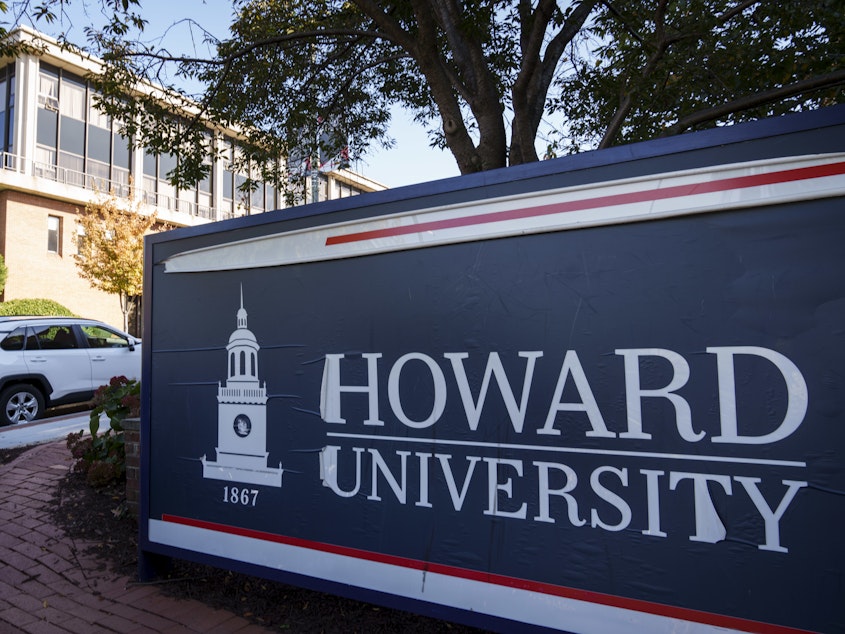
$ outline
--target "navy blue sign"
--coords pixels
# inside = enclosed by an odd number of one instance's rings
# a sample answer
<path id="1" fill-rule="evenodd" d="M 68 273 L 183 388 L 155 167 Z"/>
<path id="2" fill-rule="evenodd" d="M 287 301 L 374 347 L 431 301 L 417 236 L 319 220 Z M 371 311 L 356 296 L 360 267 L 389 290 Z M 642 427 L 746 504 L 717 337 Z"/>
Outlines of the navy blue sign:
<path id="1" fill-rule="evenodd" d="M 819 126 L 806 117 L 786 120 L 795 129 L 767 136 L 713 162 L 710 136 L 681 161 L 661 147 L 650 158 L 575 171 L 571 162 L 492 185 L 446 188 L 431 197 L 392 192 L 360 200 L 155 236 L 148 241 L 144 440 L 143 550 L 235 566 L 254 573 L 427 612 L 454 608 L 453 618 L 500 629 L 510 623 L 575 632 L 732 630 L 770 632 L 845 631 L 843 513 L 845 262 L 845 164 L 842 110 L 818 147 L 806 147 Z M 788 132 L 806 141 L 798 156 L 782 157 L 777 139 Z"/>

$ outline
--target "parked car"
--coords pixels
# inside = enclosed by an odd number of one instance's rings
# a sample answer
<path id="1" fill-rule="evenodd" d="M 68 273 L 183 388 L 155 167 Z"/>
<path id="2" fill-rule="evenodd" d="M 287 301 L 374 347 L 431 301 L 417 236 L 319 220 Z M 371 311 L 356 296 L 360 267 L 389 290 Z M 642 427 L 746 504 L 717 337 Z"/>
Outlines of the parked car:
<path id="1" fill-rule="evenodd" d="M 12 316 L 0 318 L 0 426 L 31 421 L 43 415 L 45 408 L 67 403 L 84 402 L 91 399 L 96 388 L 109 382 L 111 377 L 121 375 L 134 379 L 141 379 L 141 340 L 96 320 L 62 317 Z"/>

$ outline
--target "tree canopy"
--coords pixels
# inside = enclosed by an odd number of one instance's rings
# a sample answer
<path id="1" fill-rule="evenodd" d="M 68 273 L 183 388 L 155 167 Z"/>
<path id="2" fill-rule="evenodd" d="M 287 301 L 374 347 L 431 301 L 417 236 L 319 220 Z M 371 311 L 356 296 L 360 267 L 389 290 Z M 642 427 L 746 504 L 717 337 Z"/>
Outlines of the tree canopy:
<path id="1" fill-rule="evenodd" d="M 486 0 L 235 0 L 230 37 L 216 43 L 216 55 L 206 59 L 175 57 L 130 35 L 143 28 L 143 0 L 98 0 L 111 9 L 112 20 L 100 31 L 89 30 L 86 46 L 107 62 L 107 71 L 96 80 L 105 110 L 122 120 L 137 142 L 162 153 L 175 151 L 181 156 L 174 177 L 183 182 L 196 182 L 208 168 L 209 138 L 205 120 L 243 130 L 239 159 L 262 178 L 290 180 L 304 158 L 345 145 L 354 159 L 376 144 L 389 145 L 390 107 L 398 105 L 412 111 L 418 124 L 427 127 L 432 144 L 449 149 L 463 174 L 538 161 L 541 155 L 567 154 L 845 101 L 845 8 L 839 0 Z M 172 90 L 169 101 L 149 93 L 126 94 L 139 78 Z M 42 19 L 66 7 L 61 0 L 41 0 Z M 273 157 L 291 157 L 288 175 L 280 174 Z M 198 82 L 204 89 L 193 95 L 183 91 L 186 81 Z M 187 106 L 181 117 L 173 117 L 173 109 Z"/>

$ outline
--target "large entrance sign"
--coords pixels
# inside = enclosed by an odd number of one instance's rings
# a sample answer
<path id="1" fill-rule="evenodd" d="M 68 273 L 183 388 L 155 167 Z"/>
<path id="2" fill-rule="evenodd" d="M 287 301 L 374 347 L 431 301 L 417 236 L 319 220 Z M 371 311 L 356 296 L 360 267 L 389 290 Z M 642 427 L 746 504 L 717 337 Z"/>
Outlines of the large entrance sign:
<path id="1" fill-rule="evenodd" d="M 143 565 L 162 556 L 179 557 L 493 629 L 579 632 L 845 632 L 845 457 L 845 109 L 835 108 L 665 140 L 159 234 L 147 239 L 143 394 L 141 544 Z"/>

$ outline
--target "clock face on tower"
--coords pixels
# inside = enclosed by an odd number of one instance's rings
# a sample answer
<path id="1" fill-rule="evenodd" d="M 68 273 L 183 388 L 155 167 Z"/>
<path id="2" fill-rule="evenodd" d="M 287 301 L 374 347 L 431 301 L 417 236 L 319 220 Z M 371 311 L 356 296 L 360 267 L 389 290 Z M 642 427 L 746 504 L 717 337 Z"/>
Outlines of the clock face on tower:
<path id="1" fill-rule="evenodd" d="M 252 424 L 249 417 L 244 414 L 238 414 L 234 420 L 234 430 L 237 435 L 242 438 L 248 436 L 252 428 Z"/>

